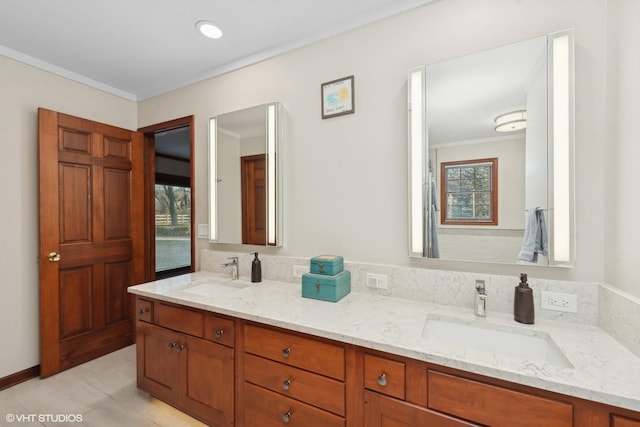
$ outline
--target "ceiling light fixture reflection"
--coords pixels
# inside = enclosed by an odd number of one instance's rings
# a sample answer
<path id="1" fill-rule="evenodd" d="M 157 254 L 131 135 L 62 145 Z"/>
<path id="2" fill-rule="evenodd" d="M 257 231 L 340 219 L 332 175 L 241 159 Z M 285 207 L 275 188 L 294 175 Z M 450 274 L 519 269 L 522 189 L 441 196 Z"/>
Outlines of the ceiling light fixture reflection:
<path id="1" fill-rule="evenodd" d="M 519 110 L 497 116 L 495 119 L 495 130 L 498 132 L 509 132 L 514 131 L 521 130 L 526 128 L 527 120 L 527 112 L 524 110 Z"/>
<path id="2" fill-rule="evenodd" d="M 206 37 L 214 39 L 222 38 L 222 32 L 220 28 L 211 21 L 199 21 L 196 23 L 196 27 L 197 31 Z"/>

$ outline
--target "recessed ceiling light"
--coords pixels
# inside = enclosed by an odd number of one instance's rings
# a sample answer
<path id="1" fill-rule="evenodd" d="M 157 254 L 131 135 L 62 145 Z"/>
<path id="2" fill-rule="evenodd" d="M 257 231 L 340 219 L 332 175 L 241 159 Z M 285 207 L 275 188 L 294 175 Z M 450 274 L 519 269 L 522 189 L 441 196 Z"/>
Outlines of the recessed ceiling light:
<path id="1" fill-rule="evenodd" d="M 222 33 L 221 29 L 212 22 L 208 21 L 200 21 L 196 23 L 196 29 L 203 35 L 209 38 L 217 39 L 222 37 Z"/>

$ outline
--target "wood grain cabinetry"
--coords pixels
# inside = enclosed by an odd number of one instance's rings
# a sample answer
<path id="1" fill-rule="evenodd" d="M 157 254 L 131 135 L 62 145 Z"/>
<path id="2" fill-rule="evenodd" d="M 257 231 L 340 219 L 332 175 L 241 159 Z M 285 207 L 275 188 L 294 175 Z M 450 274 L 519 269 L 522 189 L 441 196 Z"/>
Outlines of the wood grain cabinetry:
<path id="1" fill-rule="evenodd" d="M 341 345 L 293 333 L 248 324 L 244 326 L 243 389 L 243 426 L 309 426 L 344 427 L 346 423 L 346 387 L 345 348 Z"/>
<path id="2" fill-rule="evenodd" d="M 635 420 L 628 418 L 616 415 L 612 415 L 611 420 L 611 427 L 640 427 L 640 419 Z"/>
<path id="3" fill-rule="evenodd" d="M 574 408 L 571 403 L 481 382 L 451 373 L 438 372 L 438 368 L 427 363 L 383 354 L 372 354 L 366 351 L 364 355 L 365 427 L 376 427 L 386 425 L 410 426 L 431 425 L 470 425 L 505 426 L 525 425 L 529 427 L 541 426 L 548 427 L 570 427 L 574 425 L 573 414 Z"/>
<path id="4" fill-rule="evenodd" d="M 229 426 L 234 424 L 234 365 L 233 328 L 226 334 L 230 320 L 203 312 L 157 302 L 144 301 L 142 306 L 148 306 L 149 310 L 139 314 L 137 325 L 137 379 L 138 387 L 166 402 L 179 408 L 213 426 Z M 142 305 L 138 302 L 137 307 Z"/>
<path id="5" fill-rule="evenodd" d="M 475 426 L 473 424 L 444 415 L 427 409 L 423 407 L 368 391 L 365 391 L 365 410 L 364 427 L 385 427 L 389 426 L 400 427 L 446 427 Z"/>
<path id="6" fill-rule="evenodd" d="M 460 418 L 470 420 L 483 425 L 504 426 L 525 425 L 529 427 L 573 427 L 573 405 L 520 392 L 434 371 L 428 369 L 428 408 Z"/>
<path id="7" fill-rule="evenodd" d="M 137 382 L 141 389 L 213 426 L 262 427 L 286 426 L 323 427 L 523 426 L 566 427 L 640 427 L 640 413 L 436 365 L 426 362 L 242 320 L 148 298 L 136 297 L 137 329 Z"/>

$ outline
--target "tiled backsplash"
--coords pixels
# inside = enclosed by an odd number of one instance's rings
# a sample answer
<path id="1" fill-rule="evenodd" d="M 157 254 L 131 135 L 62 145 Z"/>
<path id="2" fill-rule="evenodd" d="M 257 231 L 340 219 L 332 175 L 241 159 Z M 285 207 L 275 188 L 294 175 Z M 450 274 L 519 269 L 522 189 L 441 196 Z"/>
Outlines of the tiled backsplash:
<path id="1" fill-rule="evenodd" d="M 513 313 L 514 288 L 519 282 L 518 277 L 405 267 L 400 266 L 358 263 L 345 261 L 345 269 L 351 271 L 352 281 L 352 291 L 369 293 L 440 304 L 473 308 L 475 296 L 475 280 L 484 280 L 487 292 L 487 312 Z M 534 293 L 536 319 L 552 319 L 599 326 L 621 342 L 640 357 L 640 336 L 637 332 L 640 328 L 640 300 L 630 297 L 607 285 L 595 283 L 552 280 L 529 277 L 528 281 Z M 300 284 L 301 278 L 293 278 L 293 265 L 309 266 L 309 258 L 299 257 L 273 256 L 261 253 L 263 279 Z M 226 274 L 222 265 L 230 256 L 239 256 L 240 271 L 240 277 L 249 277 L 252 257 L 248 254 L 207 250 L 201 252 L 201 270 Z M 572 313 L 540 309 L 540 293 L 543 289 L 578 295 L 578 313 Z M 388 275 L 388 289 L 372 289 L 365 286 L 367 273 Z"/>

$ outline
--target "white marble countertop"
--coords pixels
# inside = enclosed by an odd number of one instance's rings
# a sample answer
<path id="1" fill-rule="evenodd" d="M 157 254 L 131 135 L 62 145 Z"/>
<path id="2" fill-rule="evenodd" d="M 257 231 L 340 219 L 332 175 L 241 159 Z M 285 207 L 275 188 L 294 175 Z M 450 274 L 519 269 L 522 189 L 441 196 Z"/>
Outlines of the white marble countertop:
<path id="1" fill-rule="evenodd" d="M 232 282 L 229 277 L 207 272 L 198 272 L 130 287 L 131 293 L 314 335 L 500 379 L 633 410 L 640 411 L 640 359 L 598 327 L 542 319 L 531 325 L 523 325 L 514 321 L 511 316 L 489 312 L 486 318 L 475 317 L 471 309 L 440 305 L 364 293 L 352 293 L 336 303 L 302 298 L 300 284 L 269 281 L 253 284 L 243 278 Z M 574 368 L 561 367 L 542 362 L 523 361 L 491 353 L 427 342 L 421 335 L 427 318 L 458 319 L 469 324 L 521 331 L 527 334 L 539 332 L 548 334 L 572 364 Z M 215 297 L 195 294 L 187 291 L 194 284 L 213 281 L 223 282 L 244 288 Z"/>

